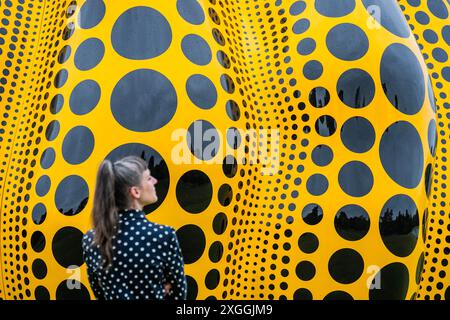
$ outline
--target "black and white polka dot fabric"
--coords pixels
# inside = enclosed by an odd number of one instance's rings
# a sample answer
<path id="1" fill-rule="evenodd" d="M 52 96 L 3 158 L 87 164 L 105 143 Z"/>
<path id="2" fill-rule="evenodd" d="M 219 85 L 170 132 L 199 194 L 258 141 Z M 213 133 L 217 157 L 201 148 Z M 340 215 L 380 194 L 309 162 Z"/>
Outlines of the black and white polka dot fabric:
<path id="1" fill-rule="evenodd" d="M 121 299 L 125 300 L 146 299 L 173 299 L 177 300 L 186 299 L 187 286 L 184 271 L 184 263 L 178 240 L 174 228 L 150 222 L 143 211 L 135 210 L 126 210 L 119 212 L 118 232 L 113 238 L 113 250 L 114 254 L 112 266 L 107 271 L 101 267 L 102 258 L 98 247 L 92 244 L 94 234 L 92 229 L 85 234 L 82 241 L 83 258 L 87 266 L 88 279 L 94 294 L 98 300 L 106 300 Z M 172 283 L 172 288 L 169 295 L 165 295 L 164 283 Z"/>

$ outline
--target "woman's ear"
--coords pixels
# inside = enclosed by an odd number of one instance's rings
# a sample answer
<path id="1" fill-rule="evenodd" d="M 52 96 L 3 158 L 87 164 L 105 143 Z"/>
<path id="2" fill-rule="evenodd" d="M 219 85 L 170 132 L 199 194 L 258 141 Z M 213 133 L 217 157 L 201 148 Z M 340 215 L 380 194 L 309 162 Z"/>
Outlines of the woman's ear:
<path id="1" fill-rule="evenodd" d="M 134 186 L 130 188 L 129 191 L 130 194 L 133 199 L 139 199 L 140 197 L 140 191 L 138 187 Z"/>

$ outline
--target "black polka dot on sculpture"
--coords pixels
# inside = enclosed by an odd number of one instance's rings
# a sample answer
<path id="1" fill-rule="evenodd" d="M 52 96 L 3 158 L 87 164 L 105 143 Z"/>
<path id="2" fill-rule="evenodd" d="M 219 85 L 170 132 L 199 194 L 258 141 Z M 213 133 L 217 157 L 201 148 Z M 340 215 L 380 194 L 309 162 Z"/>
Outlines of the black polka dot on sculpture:
<path id="1" fill-rule="evenodd" d="M 195 300 L 197 299 L 198 291 L 198 285 L 195 279 L 192 277 L 188 275 L 186 275 L 187 289 L 187 295 L 186 299 L 189 300 Z"/>
<path id="2" fill-rule="evenodd" d="M 35 190 L 36 190 L 36 194 L 41 197 L 45 196 L 49 191 L 51 186 L 51 181 L 48 175 L 44 175 L 40 177 L 36 183 Z"/>
<path id="3" fill-rule="evenodd" d="M 346 148 L 356 153 L 362 153 L 366 152 L 370 150 L 374 144 L 375 140 L 375 131 L 372 125 L 366 118 L 360 117 L 354 117 L 347 120 L 343 125 L 341 129 L 341 139 Z"/>
<path id="4" fill-rule="evenodd" d="M 315 60 L 311 60 L 304 65 L 303 70 L 303 74 L 306 78 L 310 80 L 314 80 L 319 79 L 323 72 L 323 67 L 321 63 L 319 61 Z"/>
<path id="5" fill-rule="evenodd" d="M 311 176 L 308 179 L 306 184 L 307 190 L 311 195 L 318 196 L 323 194 L 327 191 L 329 184 L 327 179 L 324 175 L 320 174 L 315 174 Z"/>
<path id="6" fill-rule="evenodd" d="M 127 10 L 118 17 L 113 26 L 111 36 L 112 45 L 115 51 L 124 58 L 136 60 L 143 60 L 157 57 L 164 53 L 169 47 L 172 41 L 172 31 L 169 23 L 165 17 L 158 11 L 152 8 L 143 6 L 137 6 Z"/>
<path id="7" fill-rule="evenodd" d="M 77 115 L 83 115 L 88 113 L 94 109 L 97 105 L 100 99 L 101 93 L 101 89 L 99 85 L 96 81 L 92 80 L 84 80 L 77 85 L 73 90 L 70 96 L 69 106 L 72 112 Z"/>
<path id="8" fill-rule="evenodd" d="M 196 74 L 189 77 L 186 84 L 186 89 L 188 96 L 193 103 L 198 107 L 202 109 L 210 109 L 216 105 L 218 95 L 217 91 L 212 81 L 208 78 L 200 74 Z"/>
<path id="9" fill-rule="evenodd" d="M 219 241 L 215 241 L 210 247 L 208 254 L 210 261 L 215 263 L 219 262 L 222 258 L 224 250 L 222 243 Z"/>
<path id="10" fill-rule="evenodd" d="M 310 25 L 310 21 L 309 20 L 304 18 L 299 20 L 293 25 L 293 29 L 292 30 L 294 34 L 301 34 L 305 32 L 309 29 Z"/>
<path id="11" fill-rule="evenodd" d="M 37 259 L 33 261 L 32 268 L 33 275 L 38 279 L 41 280 L 45 278 L 47 274 L 47 266 L 45 262 L 41 259 Z"/>
<path id="12" fill-rule="evenodd" d="M 424 156 L 421 139 L 417 131 L 413 125 L 405 121 L 397 121 L 386 129 L 381 138 L 379 149 L 380 157 L 383 167 L 391 179 L 400 185 L 406 188 L 415 188 L 421 181 L 424 164 Z"/>
<path id="13" fill-rule="evenodd" d="M 62 153 L 64 160 L 73 165 L 82 163 L 87 160 L 92 153 L 94 148 L 94 135 L 88 127 L 82 126 L 78 126 L 73 128 L 68 132 L 64 138 L 62 146 Z"/>
<path id="14" fill-rule="evenodd" d="M 303 1 L 296 1 L 290 6 L 289 11 L 289 12 L 292 16 L 296 16 L 302 13 L 306 8 L 306 3 Z"/>
<path id="15" fill-rule="evenodd" d="M 332 278 L 337 282 L 343 284 L 348 284 L 353 283 L 360 278 L 364 270 L 364 261 L 361 255 L 356 250 L 345 248 L 337 251 L 331 256 L 328 265 L 328 270 Z"/>
<path id="16" fill-rule="evenodd" d="M 302 213 L 302 218 L 305 223 L 309 225 L 314 225 L 319 224 L 323 217 L 323 210 L 321 206 L 317 204 L 313 203 L 310 203 L 303 208 Z"/>
<path id="17" fill-rule="evenodd" d="M 89 189 L 87 184 L 83 178 L 77 175 L 69 175 L 62 180 L 59 184 L 56 189 L 55 196 L 55 205 L 59 212 L 67 216 L 72 216 L 77 214 L 81 212 L 85 207 L 88 201 L 89 197 Z"/>
<path id="18" fill-rule="evenodd" d="M 78 267 L 83 264 L 83 255 L 82 248 L 80 244 L 83 237 L 83 233 L 78 229 L 69 225 L 58 230 L 53 237 L 52 242 L 52 252 L 55 259 L 62 267 L 67 268 L 75 266 Z"/>
<path id="19" fill-rule="evenodd" d="M 435 119 L 431 119 L 428 128 L 428 144 L 431 155 L 434 156 L 435 154 L 437 142 L 437 136 L 436 123 Z"/>
<path id="20" fill-rule="evenodd" d="M 78 69 L 82 71 L 86 71 L 91 69 L 97 66 L 103 58 L 105 51 L 105 47 L 103 43 L 100 39 L 96 38 L 89 38 L 81 43 L 77 49 L 74 57 L 74 61 L 75 65 Z"/>
<path id="21" fill-rule="evenodd" d="M 301 55 L 308 55 L 315 51 L 316 45 L 316 43 L 314 39 L 310 38 L 305 38 L 298 43 L 297 48 L 297 52 Z"/>
<path id="22" fill-rule="evenodd" d="M 215 217 L 213 221 L 213 229 L 215 233 L 219 235 L 224 233 L 227 227 L 228 221 L 228 219 L 225 213 L 221 212 L 215 216 Z"/>
<path id="23" fill-rule="evenodd" d="M 58 55 L 58 62 L 61 64 L 65 63 L 69 58 L 71 54 L 72 50 L 70 46 L 69 45 L 65 45 L 60 51 Z"/>
<path id="24" fill-rule="evenodd" d="M 242 138 L 239 129 L 233 127 L 228 129 L 227 129 L 226 133 L 227 143 L 230 147 L 234 149 L 238 149 L 240 147 L 242 140 Z"/>
<path id="25" fill-rule="evenodd" d="M 219 203 L 223 206 L 228 206 L 231 202 L 233 198 L 233 191 L 230 185 L 228 184 L 225 184 L 221 185 L 218 191 L 218 199 Z"/>
<path id="26" fill-rule="evenodd" d="M 338 178 L 339 184 L 342 190 L 347 194 L 353 197 L 361 197 L 367 195 L 372 189 L 374 182 L 374 178 L 372 173 L 369 167 L 365 164 L 359 161 L 351 161 L 344 165 L 339 172 Z"/>
<path id="27" fill-rule="evenodd" d="M 55 295 L 57 300 L 73 300 L 77 301 L 84 300 L 90 300 L 90 295 L 88 290 L 85 285 L 77 280 L 73 279 L 66 279 L 61 282 L 56 289 Z"/>
<path id="28" fill-rule="evenodd" d="M 46 239 L 44 235 L 41 231 L 35 231 L 31 236 L 30 243 L 33 250 L 38 253 L 44 250 L 46 243 Z"/>
<path id="29" fill-rule="evenodd" d="M 160 73 L 156 71 L 148 69 L 138 69 L 127 74 L 117 83 L 113 90 L 111 97 L 111 110 L 116 121 L 124 127 L 130 130 L 138 132 L 146 132 L 159 129 L 166 125 L 173 117 L 176 111 L 178 102 L 176 91 L 170 80 Z"/>
<path id="30" fill-rule="evenodd" d="M 440 19 L 447 19 L 449 16 L 449 10 L 448 10 L 446 5 L 443 0 L 427 0 L 427 5 L 431 13 L 435 16 Z"/>
<path id="31" fill-rule="evenodd" d="M 350 204 L 345 206 L 338 210 L 335 216 L 334 223 L 335 228 L 337 232 L 343 239 L 351 241 L 356 241 L 362 239 L 368 232 L 370 228 L 370 218 L 366 210 L 362 207 L 354 204 Z"/>
<path id="32" fill-rule="evenodd" d="M 40 164 L 43 169 L 47 169 L 51 167 L 53 164 L 55 160 L 56 156 L 56 154 L 53 148 L 50 147 L 46 149 L 43 152 L 40 160 Z"/>
<path id="33" fill-rule="evenodd" d="M 229 118 L 234 121 L 238 121 L 240 118 L 240 109 L 238 104 L 233 100 L 228 100 L 226 104 L 226 111 Z"/>
<path id="34" fill-rule="evenodd" d="M 413 199 L 406 195 L 400 194 L 392 197 L 386 202 L 381 211 L 379 222 L 379 229 L 382 240 L 391 253 L 399 257 L 405 257 L 410 255 L 414 250 L 418 239 L 419 223 L 419 216 L 417 207 Z"/>
<path id="35" fill-rule="evenodd" d="M 322 87 L 317 87 L 313 89 L 312 89 L 309 95 L 309 101 L 313 107 L 320 108 L 327 106 L 330 101 L 330 95 L 327 89 Z"/>
<path id="36" fill-rule="evenodd" d="M 67 81 L 68 77 L 68 71 L 65 69 L 61 69 L 56 75 L 54 81 L 54 86 L 59 89 L 60 88 L 64 86 Z"/>
<path id="37" fill-rule="evenodd" d="M 205 284 L 206 288 L 210 290 L 214 290 L 218 285 L 220 281 L 220 272 L 216 269 L 211 269 L 207 274 L 205 278 Z"/>
<path id="38" fill-rule="evenodd" d="M 177 0 L 177 5 L 176 3 L 177 10 L 181 17 L 188 22 L 194 25 L 199 25 L 203 23 L 205 19 L 205 15 L 202 8 L 200 4 L 197 0 Z"/>
<path id="39" fill-rule="evenodd" d="M 443 40 L 447 43 L 446 44 L 450 46 L 450 26 L 444 26 L 442 30 L 442 36 Z"/>
<path id="40" fill-rule="evenodd" d="M 410 35 L 410 28 L 407 23 L 405 19 L 404 15 L 401 11 L 399 6 L 396 2 L 392 1 L 378 0 L 362 0 L 362 2 L 368 12 L 372 18 L 376 19 L 384 28 L 393 34 L 400 37 L 404 38 L 408 38 Z"/>
<path id="41" fill-rule="evenodd" d="M 319 240 L 315 234 L 307 232 L 308 233 L 304 233 L 299 237 L 298 241 L 298 245 L 301 251 L 305 253 L 310 254 L 316 251 L 319 245 Z"/>
<path id="42" fill-rule="evenodd" d="M 80 10 L 78 17 L 78 22 L 79 26 L 83 29 L 90 29 L 96 26 L 104 17 L 106 8 L 103 0 L 87 0 L 83 5 Z"/>
<path id="43" fill-rule="evenodd" d="M 50 141 L 51 141 L 55 140 L 59 133 L 60 129 L 60 125 L 58 120 L 52 120 L 48 125 L 46 129 L 45 135 L 47 140 Z"/>
<path id="44" fill-rule="evenodd" d="M 403 44 L 395 43 L 389 46 L 384 52 L 382 58 L 380 66 L 380 76 L 383 89 L 386 96 L 393 106 L 401 112 L 408 115 L 413 115 L 419 112 L 423 106 L 425 94 L 425 88 L 424 77 L 420 63 L 413 52 Z M 413 81 L 410 79 L 416 79 Z"/>
<path id="45" fill-rule="evenodd" d="M 210 48 L 207 42 L 201 37 L 197 35 L 193 34 L 189 34 L 184 37 L 181 43 L 181 46 L 183 53 L 192 63 L 203 66 L 209 64 L 212 58 L 212 53 Z"/>
<path id="46" fill-rule="evenodd" d="M 355 0 L 342 0 L 338 1 L 332 0 L 316 0 L 314 4 L 315 4 L 315 9 L 322 15 L 328 17 L 342 17 L 349 14 L 354 10 L 355 6 Z"/>
<path id="47" fill-rule="evenodd" d="M 370 74 L 365 71 L 361 69 L 351 69 L 344 72 L 340 77 L 337 83 L 337 93 L 340 99 L 343 103 L 349 107 L 354 108 L 363 108 L 369 105 L 372 101 L 375 95 L 375 84 Z"/>
<path id="48" fill-rule="evenodd" d="M 38 225 L 42 224 L 45 220 L 47 215 L 47 210 L 44 204 L 43 203 L 39 203 L 35 205 L 32 211 L 32 219 L 35 224 Z"/>
<path id="49" fill-rule="evenodd" d="M 352 296 L 348 293 L 344 291 L 335 291 L 331 292 L 324 297 L 323 300 L 328 301 L 349 301 L 354 300 Z"/>
<path id="50" fill-rule="evenodd" d="M 332 116 L 328 115 L 323 115 L 318 118 L 315 123 L 315 127 L 316 131 L 320 136 L 324 137 L 328 137 L 334 134 L 336 130 L 337 126 L 337 124 L 335 120 Z"/>
<path id="51" fill-rule="evenodd" d="M 228 178 L 232 178 L 236 175 L 238 167 L 236 158 L 231 155 L 227 155 L 223 161 L 222 165 L 222 169 L 224 173 Z"/>
<path id="52" fill-rule="evenodd" d="M 315 277 L 316 272 L 316 268 L 315 268 L 314 264 L 308 261 L 302 261 L 296 265 L 296 274 L 299 279 L 303 281 L 308 281 Z"/>
<path id="53" fill-rule="evenodd" d="M 369 300 L 404 300 L 407 294 L 409 285 L 409 273 L 407 268 L 403 263 L 395 262 L 383 267 L 374 277 L 370 286 L 369 291 Z"/>
<path id="54" fill-rule="evenodd" d="M 207 175 L 203 172 L 198 170 L 192 170 L 183 174 L 181 178 L 178 181 L 176 188 L 176 194 L 177 200 L 181 207 L 188 212 L 194 214 L 203 212 L 210 204 L 212 197 L 213 190 L 211 181 Z"/>
<path id="55" fill-rule="evenodd" d="M 311 292 L 311 291 L 305 288 L 300 288 L 295 291 L 293 297 L 294 300 L 304 300 L 308 301 L 309 300 L 313 300 L 313 296 Z"/>
<path id="56" fill-rule="evenodd" d="M 64 104 L 64 96 L 60 94 L 56 94 L 53 98 L 50 104 L 50 110 L 52 114 L 56 114 L 60 112 Z"/>
<path id="57" fill-rule="evenodd" d="M 34 292 L 36 301 L 37 300 L 41 300 L 43 301 L 50 300 L 50 294 L 48 290 L 48 289 L 43 286 L 40 285 L 36 287 Z"/>
<path id="58" fill-rule="evenodd" d="M 235 85 L 234 82 L 230 76 L 226 74 L 223 74 L 220 78 L 220 82 L 222 87 L 226 92 L 230 94 L 234 93 L 235 89 Z"/>
<path id="59" fill-rule="evenodd" d="M 347 23 L 342 23 L 332 28 L 328 33 L 326 37 L 326 41 L 327 47 L 331 54 L 337 58 L 347 61 L 352 61 L 360 59 L 367 53 L 369 46 L 369 41 L 367 36 L 361 28 L 353 24 Z M 352 38 L 352 42 L 348 40 Z"/>
<path id="60" fill-rule="evenodd" d="M 312 160 L 316 165 L 321 166 L 325 166 L 332 162 L 333 156 L 333 152 L 331 148 L 326 145 L 317 145 L 313 150 L 311 156 Z"/>
<path id="61" fill-rule="evenodd" d="M 176 233 L 178 238 L 185 264 L 191 264 L 195 262 L 202 256 L 205 249 L 206 239 L 203 230 L 199 227 L 195 225 L 189 224 L 191 225 L 185 225 L 178 229 Z"/>
<path id="62" fill-rule="evenodd" d="M 195 157 L 201 160 L 210 160 L 216 156 L 220 149 L 220 139 L 219 134 L 214 126 L 209 122 L 205 120 L 197 120 L 190 125 L 188 129 L 186 141 L 191 152 Z"/>

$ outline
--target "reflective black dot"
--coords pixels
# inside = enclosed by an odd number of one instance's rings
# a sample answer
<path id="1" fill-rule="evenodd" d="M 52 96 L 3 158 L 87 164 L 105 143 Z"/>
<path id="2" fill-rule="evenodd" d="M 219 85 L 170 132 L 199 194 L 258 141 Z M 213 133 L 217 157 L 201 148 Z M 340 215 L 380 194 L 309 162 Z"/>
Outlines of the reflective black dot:
<path id="1" fill-rule="evenodd" d="M 331 148 L 326 145 L 318 145 L 313 149 L 311 157 L 313 162 L 317 165 L 320 166 L 325 166 L 332 162 L 333 156 L 333 152 Z"/>
<path id="2" fill-rule="evenodd" d="M 240 132 L 240 130 L 234 127 L 227 129 L 226 136 L 228 145 L 232 148 L 234 149 L 238 149 L 241 144 L 242 138 Z"/>
<path id="3" fill-rule="evenodd" d="M 40 231 L 34 231 L 32 235 L 30 240 L 32 249 L 36 252 L 40 252 L 45 249 L 46 241 L 44 234 Z"/>
<path id="4" fill-rule="evenodd" d="M 375 19 L 386 29 L 393 34 L 403 38 L 408 38 L 410 34 L 410 29 L 402 12 L 399 5 L 395 1 L 375 0 L 362 0 L 363 4 L 366 8 L 369 14 Z"/>
<path id="5" fill-rule="evenodd" d="M 205 286 L 210 290 L 214 290 L 218 285 L 220 281 L 220 272 L 216 269 L 211 269 L 207 274 L 205 278 Z"/>
<path id="6" fill-rule="evenodd" d="M 315 51 L 316 45 L 316 43 L 314 39 L 310 38 L 305 38 L 299 42 L 297 48 L 297 52 L 301 55 L 308 55 Z"/>
<path id="7" fill-rule="evenodd" d="M 308 261 L 301 261 L 296 267 L 296 274 L 299 279 L 304 281 L 308 281 L 312 279 L 315 276 L 316 272 L 315 266 L 310 262 Z"/>
<path id="8" fill-rule="evenodd" d="M 391 253 L 399 257 L 405 257 L 411 254 L 416 246 L 419 230 L 419 216 L 417 207 L 413 199 L 406 195 L 400 194 L 392 197 L 386 202 L 381 211 L 379 222 L 379 228 L 381 237 L 384 243 Z"/>
<path id="9" fill-rule="evenodd" d="M 138 6 L 129 9 L 123 13 L 115 22 L 112 30 L 111 39 L 112 45 L 116 52 L 125 58 L 139 60 L 154 58 L 164 53 L 170 46 L 172 39 L 172 33 L 169 22 L 159 11 L 149 7 Z"/>
<path id="10" fill-rule="evenodd" d="M 321 15 L 329 17 L 342 17 L 349 14 L 354 10 L 355 6 L 355 0 L 342 0 L 338 1 L 334 0 L 315 0 L 315 8 Z"/>
<path id="11" fill-rule="evenodd" d="M 55 77 L 54 84 L 56 88 L 61 88 L 66 82 L 68 78 L 68 72 L 66 69 L 62 69 L 57 73 Z"/>
<path id="12" fill-rule="evenodd" d="M 339 184 L 342 190 L 347 194 L 353 197 L 361 197 L 367 195 L 372 189 L 374 181 L 373 175 L 369 167 L 365 164 L 359 161 L 351 161 L 344 165 L 339 172 L 338 178 Z"/>
<path id="13" fill-rule="evenodd" d="M 181 45 L 184 54 L 192 63 L 203 66 L 209 64 L 212 58 L 211 50 L 207 42 L 201 37 L 197 35 L 193 34 L 189 34 L 183 38 Z"/>
<path id="14" fill-rule="evenodd" d="M 219 188 L 218 195 L 218 199 L 219 203 L 223 206 L 228 206 L 231 202 L 233 198 L 233 191 L 230 185 L 226 184 L 224 184 Z"/>
<path id="15" fill-rule="evenodd" d="M 423 269 L 425 260 L 424 258 L 425 253 L 423 251 L 421 255 L 419 258 L 416 269 L 416 274 L 415 281 L 416 279 L 416 283 L 418 286 L 420 282 Z"/>
<path id="16" fill-rule="evenodd" d="M 83 5 L 80 10 L 78 17 L 78 23 L 81 28 L 85 29 L 89 29 L 95 27 L 103 18 L 105 14 L 105 5 L 103 0 L 87 0 Z"/>
<path id="17" fill-rule="evenodd" d="M 74 165 L 79 164 L 87 160 L 92 153 L 94 148 L 94 135 L 88 127 L 82 126 L 78 126 L 71 129 L 66 135 L 63 141 L 62 149 L 62 153 L 65 160 L 69 163 Z"/>
<path id="18" fill-rule="evenodd" d="M 450 26 L 444 26 L 442 30 L 442 35 L 443 39 L 446 43 L 446 44 L 450 46 Z"/>
<path id="19" fill-rule="evenodd" d="M 230 76 L 226 74 L 223 74 L 220 78 L 220 82 L 222 87 L 226 92 L 230 94 L 234 93 L 235 89 L 235 85 L 234 82 Z"/>
<path id="20" fill-rule="evenodd" d="M 217 91 L 212 81 L 208 78 L 200 74 L 196 74 L 189 77 L 186 84 L 186 90 L 189 97 L 192 102 L 197 106 L 202 109 L 209 109 L 215 106 L 217 99 Z"/>
<path id="21" fill-rule="evenodd" d="M 394 43 L 385 50 L 382 57 L 380 68 L 381 81 L 384 93 L 394 107 L 404 114 L 413 115 L 420 111 L 424 102 L 425 92 L 425 88 L 424 77 L 421 66 L 415 55 L 409 48 L 402 44 Z"/>
<path id="22" fill-rule="evenodd" d="M 71 47 L 69 45 L 65 45 L 61 50 L 58 56 L 58 62 L 61 64 L 65 63 L 69 58 L 71 54 Z"/>
<path id="23" fill-rule="evenodd" d="M 379 149 L 381 160 L 383 167 L 391 179 L 392 179 L 398 184 L 406 188 L 415 188 L 421 180 L 424 164 L 422 143 L 419 135 L 413 125 L 405 121 L 400 121 L 394 123 L 386 129 L 382 136 Z"/>
<path id="24" fill-rule="evenodd" d="M 407 294 L 409 285 L 409 273 L 407 268 L 404 264 L 397 262 L 388 265 L 382 268 L 375 276 L 372 282 L 371 286 L 369 290 L 369 300 L 404 300 Z"/>
<path id="25" fill-rule="evenodd" d="M 301 34 L 305 32 L 309 29 L 310 25 L 310 21 L 307 19 L 299 19 L 293 26 L 293 30 L 294 34 Z"/>
<path id="26" fill-rule="evenodd" d="M 32 212 L 32 219 L 35 224 L 38 225 L 42 224 L 45 220 L 47 214 L 47 210 L 44 204 L 43 203 L 39 203 L 35 205 Z"/>
<path id="27" fill-rule="evenodd" d="M 88 201 L 89 197 L 89 189 L 87 184 L 84 179 L 79 176 L 75 175 L 71 175 L 64 178 L 59 184 L 56 190 L 55 195 L 55 204 L 59 212 L 67 216 L 72 216 L 77 214 L 81 212 L 85 207 Z"/>
<path id="28" fill-rule="evenodd" d="M 176 3 L 177 10 L 181 17 L 188 22 L 195 25 L 199 25 L 203 23 L 205 19 L 205 15 L 201 6 L 197 0 L 177 0 L 177 5 Z"/>
<path id="29" fill-rule="evenodd" d="M 321 108 L 327 106 L 330 100 L 330 95 L 327 89 L 322 87 L 317 87 L 313 89 L 312 89 L 309 95 L 309 101 L 311 105 L 317 108 Z"/>
<path id="30" fill-rule="evenodd" d="M 318 196 L 323 194 L 327 191 L 328 187 L 329 184 L 327 179 L 324 175 L 320 174 L 314 174 L 308 178 L 306 186 L 309 193 L 315 196 Z"/>
<path id="31" fill-rule="evenodd" d="M 186 275 L 187 285 L 187 294 L 186 299 L 189 300 L 195 300 L 197 299 L 198 291 L 198 285 L 195 279 L 192 277 L 188 275 Z"/>
<path id="32" fill-rule="evenodd" d="M 210 179 L 204 172 L 197 170 L 192 170 L 185 173 L 178 181 L 176 189 L 176 195 L 178 202 L 183 209 L 190 213 L 199 213 L 204 211 L 210 204 L 212 197 L 213 188 Z"/>
<path id="33" fill-rule="evenodd" d="M 305 206 L 302 211 L 302 218 L 305 223 L 309 225 L 315 225 L 319 223 L 322 220 L 323 216 L 323 210 L 320 205 L 313 203 L 312 203 Z"/>
<path id="34" fill-rule="evenodd" d="M 213 229 L 215 233 L 219 235 L 224 233 L 227 227 L 228 221 L 226 214 L 225 214 L 221 212 L 216 215 L 213 221 Z"/>
<path id="35" fill-rule="evenodd" d="M 56 120 L 52 120 L 48 125 L 46 129 L 46 133 L 45 133 L 47 141 L 51 141 L 55 140 L 59 133 L 60 129 L 60 125 L 58 121 Z"/>
<path id="36" fill-rule="evenodd" d="M 94 109 L 97 105 L 100 99 L 101 93 L 100 87 L 96 81 L 90 80 L 84 80 L 77 85 L 73 90 L 71 94 L 69 103 L 71 111 L 75 114 L 79 115 L 83 115 L 88 113 Z"/>
<path id="37" fill-rule="evenodd" d="M 364 261 L 361 255 L 356 251 L 352 249 L 345 248 L 337 251 L 332 255 L 328 263 L 328 269 L 330 274 L 334 280 L 340 283 L 345 284 L 349 284 L 354 282 L 360 278 L 364 270 Z"/>
<path id="38" fill-rule="evenodd" d="M 357 60 L 363 57 L 367 53 L 369 46 L 368 37 L 361 28 L 353 24 L 347 23 L 343 23 L 332 28 L 328 33 L 326 37 L 326 43 L 328 49 L 332 55 L 342 60 L 349 61 Z M 348 40 L 352 38 L 352 42 Z"/>
<path id="39" fill-rule="evenodd" d="M 438 42 L 438 35 L 432 30 L 428 29 L 423 32 L 423 36 L 426 41 L 431 44 L 434 44 Z"/>
<path id="40" fill-rule="evenodd" d="M 156 71 L 148 69 L 138 69 L 127 74 L 117 83 L 113 90 L 111 97 L 111 110 L 115 119 L 123 126 L 130 130 L 140 132 L 146 132 L 159 129 L 167 124 L 173 117 L 177 108 L 177 95 L 174 87 L 170 81 L 162 74 Z"/>
<path id="41" fill-rule="evenodd" d="M 427 0 L 427 5 L 431 13 L 435 16 L 441 19 L 447 19 L 449 16 L 449 12 L 446 5 L 443 0 Z"/>
<path id="42" fill-rule="evenodd" d="M 295 300 L 313 300 L 313 296 L 311 292 L 308 289 L 304 288 L 300 288 L 295 291 L 293 298 Z"/>
<path id="43" fill-rule="evenodd" d="M 190 125 L 188 129 L 186 141 L 193 155 L 197 158 L 201 160 L 209 160 L 215 157 L 219 151 L 220 145 L 220 138 L 218 133 L 215 127 L 209 122 L 205 120 L 197 120 Z"/>
<path id="44" fill-rule="evenodd" d="M 226 111 L 229 118 L 234 121 L 238 121 L 240 118 L 240 109 L 238 105 L 235 101 L 231 100 L 228 100 L 226 104 Z"/>
<path id="45" fill-rule="evenodd" d="M 436 121 L 433 119 L 432 119 L 429 124 L 428 129 L 428 144 L 430 152 L 432 156 L 435 156 L 436 146 L 437 142 L 437 138 Z"/>
<path id="46" fill-rule="evenodd" d="M 70 226 L 66 226 L 58 230 L 54 236 L 52 242 L 52 249 L 53 255 L 55 259 L 59 264 L 65 268 L 70 268 L 68 267 L 73 266 L 80 267 L 83 263 L 83 255 L 82 248 L 80 244 L 82 240 L 83 234 L 80 230 L 74 227 Z"/>
<path id="47" fill-rule="evenodd" d="M 311 233 L 307 232 L 309 233 L 304 233 L 299 237 L 298 241 L 298 245 L 301 251 L 308 254 L 312 253 L 316 251 L 319 245 L 319 240 L 315 234 Z"/>
<path id="48" fill-rule="evenodd" d="M 55 160 L 56 154 L 53 148 L 50 147 L 46 149 L 43 152 L 40 160 L 40 164 L 43 169 L 47 169 L 51 167 L 53 164 Z"/>
<path id="49" fill-rule="evenodd" d="M 343 73 L 340 77 L 337 84 L 337 92 L 340 99 L 344 104 L 352 108 L 363 108 L 370 104 L 374 98 L 375 92 L 375 84 L 370 74 L 365 71 L 361 69 L 350 69 Z"/>
<path id="50" fill-rule="evenodd" d="M 441 48 L 434 48 L 432 52 L 432 55 L 434 59 L 438 62 L 444 63 L 445 62 L 448 60 L 448 55 L 446 51 L 445 51 Z"/>
<path id="51" fill-rule="evenodd" d="M 74 59 L 75 66 L 80 70 L 84 71 L 89 70 L 93 68 L 98 65 L 103 58 L 105 51 L 105 47 L 103 43 L 100 39 L 96 38 L 89 38 L 81 43 L 77 49 Z"/>
<path id="52" fill-rule="evenodd" d="M 426 241 L 426 237 L 428 226 L 428 208 L 426 208 L 423 215 L 422 224 L 422 239 L 425 244 Z"/>
<path id="53" fill-rule="evenodd" d="M 73 279 L 66 279 L 61 282 L 56 289 L 56 300 L 90 300 L 90 295 L 88 290 L 85 285 L 77 280 Z"/>
<path id="54" fill-rule="evenodd" d="M 315 123 L 315 129 L 317 133 L 321 136 L 326 137 L 328 137 L 334 134 L 336 130 L 337 126 L 337 124 L 335 120 L 332 116 L 328 115 L 323 115 L 318 118 Z"/>
<path id="55" fill-rule="evenodd" d="M 49 191 L 51 186 L 51 181 L 48 175 L 42 175 L 38 180 L 36 184 L 35 191 L 36 189 L 36 194 L 41 197 L 45 196 Z"/>
<path id="56" fill-rule="evenodd" d="M 315 60 L 311 60 L 304 65 L 303 70 L 303 74 L 307 79 L 311 80 L 315 80 L 319 78 L 322 75 L 323 71 L 323 67 L 321 63 L 319 61 Z"/>
<path id="57" fill-rule="evenodd" d="M 341 138 L 344 145 L 350 150 L 357 153 L 362 153 L 366 152 L 370 150 L 374 144 L 375 140 L 375 131 L 372 125 L 366 118 L 360 117 L 354 117 L 347 120 L 343 125 L 341 129 Z"/>
<path id="58" fill-rule="evenodd" d="M 195 225 L 189 224 L 191 225 L 185 225 L 178 229 L 176 233 L 179 240 L 180 245 L 185 264 L 190 264 L 196 262 L 202 255 L 205 249 L 206 239 L 202 229 Z"/>
<path id="59" fill-rule="evenodd" d="M 222 258 L 224 249 L 222 243 L 219 241 L 215 241 L 211 246 L 208 253 L 209 257 L 210 260 L 214 263 L 215 263 L 219 262 Z"/>
<path id="60" fill-rule="evenodd" d="M 235 176 L 238 168 L 237 161 L 233 156 L 229 155 L 228 156 L 227 155 L 223 161 L 222 168 L 222 169 L 226 177 L 231 178 Z"/>
<path id="61" fill-rule="evenodd" d="M 334 221 L 334 225 L 337 232 L 341 237 L 345 239 L 350 241 L 354 241 L 362 239 L 368 232 L 370 227 L 370 218 L 366 210 L 362 207 L 354 204 L 350 204 L 343 207 L 337 212 Z"/>
<path id="62" fill-rule="evenodd" d="M 303 1 L 296 1 L 290 6 L 289 13 L 294 16 L 296 16 L 302 13 L 306 8 L 306 3 Z"/>
<path id="63" fill-rule="evenodd" d="M 64 96 L 60 94 L 58 94 L 54 96 L 50 104 L 50 110 L 52 114 L 57 114 L 62 109 L 64 102 Z"/>

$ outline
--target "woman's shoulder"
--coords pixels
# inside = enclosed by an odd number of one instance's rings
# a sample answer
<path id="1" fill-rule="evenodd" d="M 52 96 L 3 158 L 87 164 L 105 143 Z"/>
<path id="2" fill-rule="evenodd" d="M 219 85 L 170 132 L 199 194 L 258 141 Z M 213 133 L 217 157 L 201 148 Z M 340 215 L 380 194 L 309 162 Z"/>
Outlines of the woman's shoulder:
<path id="1" fill-rule="evenodd" d="M 150 232 L 155 233 L 167 235 L 170 235 L 175 232 L 175 229 L 173 227 L 166 225 L 149 221 Z"/>

